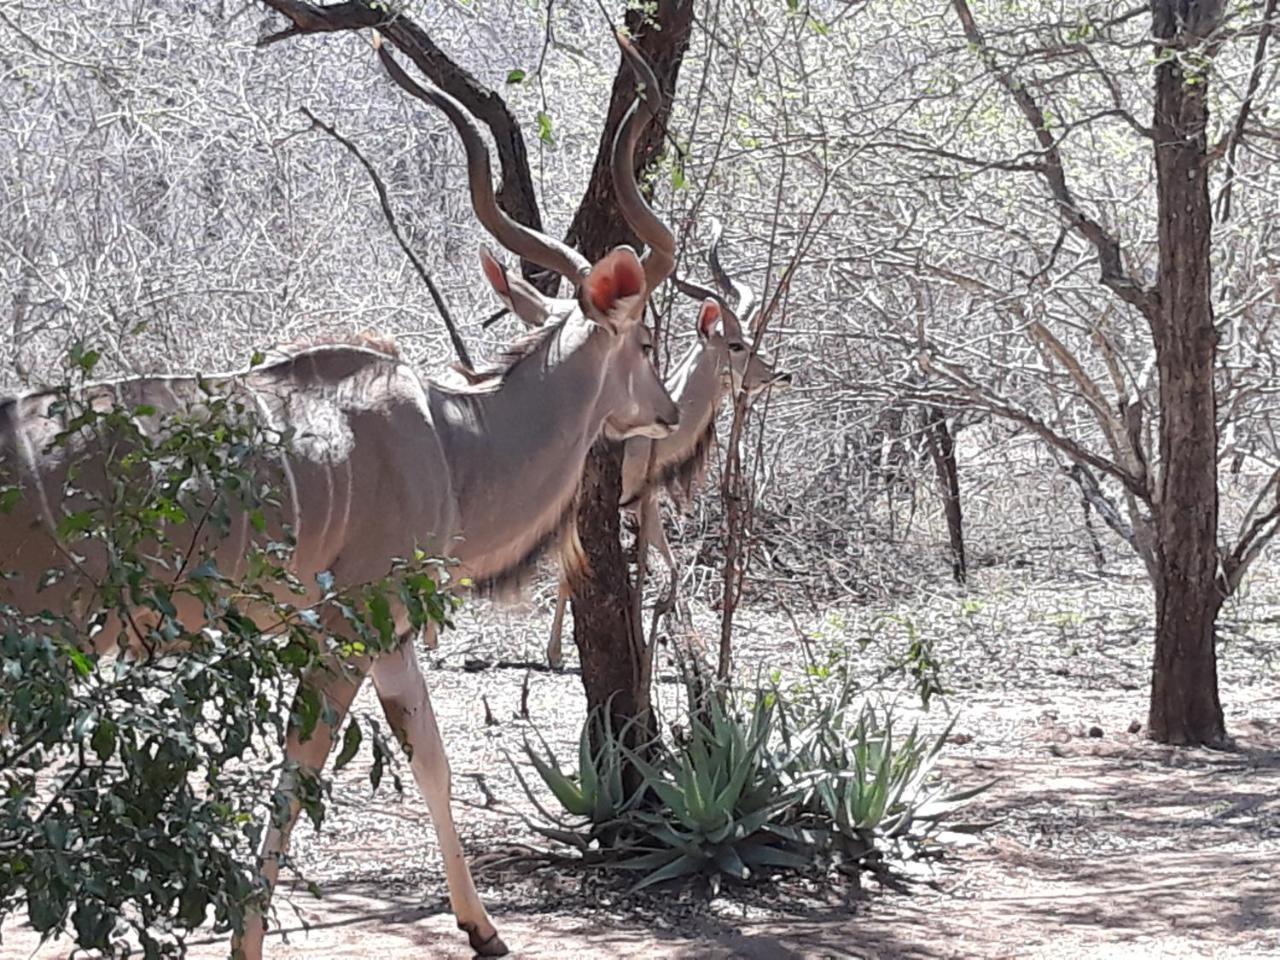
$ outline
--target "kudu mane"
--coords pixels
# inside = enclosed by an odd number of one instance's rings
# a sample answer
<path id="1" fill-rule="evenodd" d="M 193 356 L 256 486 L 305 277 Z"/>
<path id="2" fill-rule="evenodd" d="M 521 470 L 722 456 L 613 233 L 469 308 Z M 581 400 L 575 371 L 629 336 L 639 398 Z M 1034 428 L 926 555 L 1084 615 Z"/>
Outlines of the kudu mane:
<path id="1" fill-rule="evenodd" d="M 705 475 L 711 450 L 715 441 L 715 417 L 712 416 L 685 455 L 661 467 L 659 475 L 647 489 L 660 485 L 665 488 L 675 501 L 683 507 L 687 507 L 693 496 L 694 491 Z"/>
<path id="2" fill-rule="evenodd" d="M 563 327 L 563 319 L 533 329 L 524 333 L 503 347 L 500 351 L 484 368 L 478 369 L 466 366 L 460 362 L 453 364 L 451 368 L 463 376 L 469 386 L 493 389 L 516 367 L 535 353 Z"/>

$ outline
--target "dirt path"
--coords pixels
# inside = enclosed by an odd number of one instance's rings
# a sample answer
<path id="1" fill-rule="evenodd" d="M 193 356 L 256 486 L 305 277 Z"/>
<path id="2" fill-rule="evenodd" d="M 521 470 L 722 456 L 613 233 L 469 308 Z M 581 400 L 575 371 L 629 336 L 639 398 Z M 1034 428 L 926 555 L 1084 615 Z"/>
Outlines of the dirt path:
<path id="1" fill-rule="evenodd" d="M 855 903 L 804 881 L 785 881 L 704 903 L 679 890 L 625 902 L 593 879 L 563 868 L 512 866 L 503 852 L 535 838 L 519 815 L 531 810 L 508 767 L 530 725 L 516 716 L 525 669 L 463 669 L 478 652 L 513 660 L 532 658 L 544 635 L 542 621 L 520 630 L 517 618 L 463 630 L 430 679 L 456 773 L 459 818 L 481 892 L 514 956 L 525 958 L 939 958 L 1280 957 L 1280 687 L 1276 665 L 1276 607 L 1256 590 L 1252 608 L 1232 610 L 1222 662 L 1224 704 L 1237 749 L 1228 753 L 1163 749 L 1128 731 L 1145 713 L 1146 612 L 1124 586 L 1051 586 L 987 589 L 981 610 L 948 596 L 912 610 L 916 630 L 937 638 L 953 706 L 963 706 L 945 771 L 959 785 L 1000 778 L 968 815 L 1000 821 L 904 894 L 871 885 Z M 296 889 L 281 914 L 286 936 L 273 936 L 269 958 L 463 958 L 471 955 L 450 916 L 430 825 L 417 796 L 371 795 L 359 761 L 343 772 L 323 835 L 301 827 L 296 850 L 301 867 L 326 891 L 321 902 Z M 568 750 L 582 717 L 577 676 L 529 673 L 529 712 L 557 750 Z M 866 645 L 866 612 L 848 611 L 804 626 L 806 645 L 849 649 L 859 670 L 876 670 L 878 643 L 893 651 L 898 639 L 881 631 Z M 742 630 L 743 661 L 799 663 L 801 642 L 783 618 L 757 614 Z M 36 946 L 30 931 L 6 923 L 0 957 L 64 958 L 66 945 Z M 225 957 L 223 941 L 196 943 L 193 958 Z M 356 706 L 376 709 L 367 690 Z M 496 724 L 484 725 L 485 700 Z M 936 707 L 925 722 L 943 722 Z"/>

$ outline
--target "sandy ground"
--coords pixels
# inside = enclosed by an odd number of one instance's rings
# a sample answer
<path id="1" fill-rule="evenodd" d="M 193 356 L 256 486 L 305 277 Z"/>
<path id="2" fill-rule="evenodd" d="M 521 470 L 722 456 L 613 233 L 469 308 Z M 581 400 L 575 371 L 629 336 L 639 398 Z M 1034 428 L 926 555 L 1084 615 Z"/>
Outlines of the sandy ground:
<path id="1" fill-rule="evenodd" d="M 456 811 L 481 894 L 514 956 L 531 958 L 1088 957 L 1280 957 L 1280 587 L 1256 586 L 1224 615 L 1220 677 L 1234 751 L 1174 750 L 1152 744 L 1130 726 L 1144 721 L 1149 657 L 1149 597 L 1139 580 L 1032 582 L 985 570 L 972 588 L 886 608 L 830 610 L 808 618 L 755 607 L 747 611 L 739 636 L 740 663 L 777 665 L 794 674 L 809 656 L 831 652 L 861 675 L 872 676 L 901 651 L 908 630 L 934 643 L 949 696 L 921 719 L 934 727 L 960 712 L 943 770 L 957 786 L 998 779 L 966 815 L 999 822 L 899 890 L 868 880 L 862 890 L 839 890 L 797 878 L 729 892 L 710 902 L 687 888 L 625 900 L 609 885 L 576 869 L 509 856 L 540 842 L 523 817 L 533 813 L 507 762 L 535 723 L 554 747 L 567 753 L 582 717 L 580 680 L 571 663 L 563 675 L 528 669 L 545 639 L 547 599 L 520 615 L 477 611 L 429 657 L 431 685 L 455 772 Z M 430 821 L 410 782 L 402 799 L 384 787 L 371 796 L 366 764 L 357 759 L 339 777 L 323 834 L 300 826 L 294 846 L 300 868 L 325 891 L 318 901 L 296 886 L 280 904 L 282 929 L 269 942 L 269 958 L 458 958 L 472 956 L 450 915 Z M 5 924 L 0 957 L 68 957 L 64 942 L 38 947 L 30 930 L 13 919 Z M 225 942 L 212 938 L 193 943 L 193 958 L 225 957 Z M 710 633 L 711 612 L 693 603 L 693 628 Z M 376 714 L 376 700 L 365 690 L 356 707 Z M 526 678 L 530 721 L 517 717 Z M 659 689 L 669 705 L 677 685 L 660 677 Z M 919 702 L 901 688 L 903 707 Z"/>

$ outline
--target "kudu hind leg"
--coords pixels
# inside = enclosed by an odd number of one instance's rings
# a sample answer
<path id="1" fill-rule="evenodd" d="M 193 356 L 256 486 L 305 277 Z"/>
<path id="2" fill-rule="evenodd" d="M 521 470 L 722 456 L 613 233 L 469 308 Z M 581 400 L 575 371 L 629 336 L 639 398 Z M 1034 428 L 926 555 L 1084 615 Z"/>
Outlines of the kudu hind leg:
<path id="1" fill-rule="evenodd" d="M 451 905 L 459 928 L 468 933 L 472 949 L 482 956 L 504 956 L 508 949 L 499 936 L 475 888 L 453 820 L 451 808 L 451 772 L 426 684 L 411 641 L 405 641 L 396 651 L 380 657 L 373 667 L 373 679 L 388 722 L 409 753 L 411 770 L 426 803 L 435 828 L 444 864 Z"/>
<path id="2" fill-rule="evenodd" d="M 560 577 L 557 604 L 552 626 L 551 634 L 546 653 L 548 665 L 554 669 L 559 669 L 563 666 L 562 637 L 564 617 L 570 594 L 570 589 L 567 581 L 562 573 Z"/>
<path id="3" fill-rule="evenodd" d="M 322 703 L 328 705 L 335 715 L 332 725 L 320 720 L 309 739 L 302 741 L 297 723 L 289 722 L 285 752 L 287 765 L 277 783 L 277 790 L 290 799 L 284 823 L 269 823 L 261 848 L 259 868 L 269 890 L 262 914 L 251 913 L 246 916 L 245 934 L 232 943 L 233 955 L 248 960 L 262 960 L 265 931 L 265 914 L 278 882 L 280 859 L 287 851 L 291 832 L 301 810 L 297 789 L 299 770 L 318 774 L 323 768 L 336 736 L 369 668 L 368 659 L 362 658 L 310 669 L 301 681 L 320 693 Z"/>

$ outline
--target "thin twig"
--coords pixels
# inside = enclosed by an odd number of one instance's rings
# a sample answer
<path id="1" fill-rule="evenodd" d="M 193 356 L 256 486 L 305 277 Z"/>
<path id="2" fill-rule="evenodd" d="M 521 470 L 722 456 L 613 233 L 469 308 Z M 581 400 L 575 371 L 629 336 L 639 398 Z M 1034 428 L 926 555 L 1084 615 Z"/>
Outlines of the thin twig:
<path id="1" fill-rule="evenodd" d="M 378 173 L 353 142 L 338 133 L 334 127 L 318 119 L 305 105 L 301 110 L 312 122 L 313 126 L 324 131 L 341 144 L 358 160 L 368 173 L 376 189 L 383 214 L 395 238 L 426 286 L 444 322 L 454 349 L 460 362 L 468 367 L 472 366 L 469 354 L 440 292 L 425 266 L 416 255 L 402 235 L 390 204 L 386 189 Z"/>

